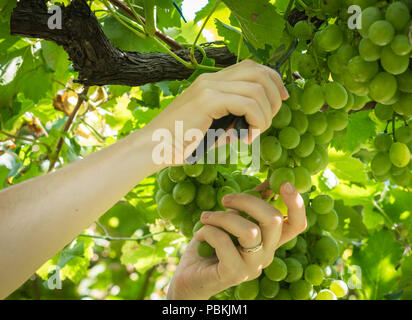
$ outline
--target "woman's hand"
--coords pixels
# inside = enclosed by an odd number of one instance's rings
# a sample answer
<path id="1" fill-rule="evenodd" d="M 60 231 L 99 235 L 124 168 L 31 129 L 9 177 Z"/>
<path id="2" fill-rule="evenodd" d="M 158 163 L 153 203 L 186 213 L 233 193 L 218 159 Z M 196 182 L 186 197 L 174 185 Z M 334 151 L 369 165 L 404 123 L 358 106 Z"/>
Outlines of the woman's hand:
<path id="1" fill-rule="evenodd" d="M 207 299 L 218 292 L 247 280 L 252 280 L 260 276 L 263 269 L 271 263 L 276 249 L 286 242 L 292 239 L 305 230 L 306 226 L 306 219 L 304 202 L 300 195 L 290 183 L 284 183 L 281 189 L 281 195 L 288 209 L 288 218 L 284 219 L 281 213 L 268 203 L 256 197 L 246 194 L 233 194 L 223 197 L 223 203 L 228 209 L 227 211 L 203 212 L 201 220 L 205 225 L 195 234 L 181 260 L 169 287 L 168 294 L 168 299 Z M 197 254 L 196 247 L 198 241 L 207 241 L 216 251 L 216 257 L 202 258 Z M 243 211 L 256 220 L 258 225 L 240 216 L 238 211 Z M 232 234 L 238 238 L 240 248 L 234 245 L 228 233 Z M 251 253 L 241 248 L 254 248 L 262 244 L 261 250 Z"/>
<path id="2" fill-rule="evenodd" d="M 194 138 L 190 141 L 184 141 L 181 146 L 172 141 L 168 142 L 172 155 L 179 154 L 172 159 L 181 159 L 173 162 L 180 165 L 196 148 L 196 140 L 202 138 L 214 120 L 230 114 L 238 116 L 244 116 L 249 125 L 249 135 L 246 139 L 245 143 L 251 143 L 256 136 L 252 136 L 252 129 L 258 129 L 262 132 L 270 127 L 273 116 L 278 112 L 283 100 L 288 99 L 288 93 L 278 73 L 270 68 L 249 60 L 244 60 L 242 62 L 215 73 L 202 74 L 178 97 L 147 126 L 153 132 L 159 129 L 167 129 L 173 139 L 179 136 L 175 129 L 177 121 L 183 121 L 183 135 L 190 129 L 199 129 L 203 136 Z"/>

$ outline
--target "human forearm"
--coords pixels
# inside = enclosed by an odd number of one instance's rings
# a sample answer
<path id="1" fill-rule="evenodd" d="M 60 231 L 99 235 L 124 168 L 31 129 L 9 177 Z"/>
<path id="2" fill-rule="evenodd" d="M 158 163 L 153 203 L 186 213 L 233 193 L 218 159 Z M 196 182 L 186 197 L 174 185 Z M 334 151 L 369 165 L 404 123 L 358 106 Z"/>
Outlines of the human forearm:
<path id="1" fill-rule="evenodd" d="M 161 168 L 154 165 L 150 155 L 153 149 L 150 129 L 142 129 L 121 140 L 117 143 L 54 172 L 16 185 L 0 192 L 0 298 L 4 297 L 20 285 L 43 263 L 57 252 L 85 228 L 111 207 L 140 181 Z"/>

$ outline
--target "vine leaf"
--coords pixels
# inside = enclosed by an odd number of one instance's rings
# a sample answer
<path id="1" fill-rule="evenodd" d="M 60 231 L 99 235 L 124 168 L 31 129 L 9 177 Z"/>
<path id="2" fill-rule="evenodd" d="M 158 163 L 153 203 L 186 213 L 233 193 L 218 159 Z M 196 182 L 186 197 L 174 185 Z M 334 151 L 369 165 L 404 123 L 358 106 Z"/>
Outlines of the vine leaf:
<path id="1" fill-rule="evenodd" d="M 283 31 L 285 27 L 285 20 L 277 12 L 276 8 L 267 0 L 256 0 L 252 1 L 248 0 L 222 0 L 229 8 L 239 22 L 245 38 L 248 42 L 256 48 L 265 48 L 266 43 L 274 48 L 277 47 L 280 43 Z"/>
<path id="2" fill-rule="evenodd" d="M 239 43 L 242 36 L 241 32 L 237 29 L 231 26 L 226 24 L 218 19 L 215 19 L 215 23 L 219 36 L 223 37 L 228 48 L 230 52 L 231 52 L 236 55 L 238 54 Z M 246 45 L 242 45 L 240 53 L 240 58 L 241 60 L 245 58 L 249 55 L 249 51 Z"/>

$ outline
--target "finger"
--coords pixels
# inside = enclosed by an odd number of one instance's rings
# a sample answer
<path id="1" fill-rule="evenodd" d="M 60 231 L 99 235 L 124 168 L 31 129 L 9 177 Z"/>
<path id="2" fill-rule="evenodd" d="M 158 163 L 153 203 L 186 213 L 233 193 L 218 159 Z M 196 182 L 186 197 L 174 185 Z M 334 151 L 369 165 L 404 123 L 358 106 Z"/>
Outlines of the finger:
<path id="1" fill-rule="evenodd" d="M 282 198 L 288 209 L 288 216 L 284 223 L 281 238 L 279 244 L 280 245 L 289 241 L 305 230 L 307 224 L 305 207 L 303 199 L 293 186 L 289 183 L 285 183 L 281 186 L 280 193 Z"/>
<path id="2" fill-rule="evenodd" d="M 246 64 L 238 68 L 229 69 L 225 69 L 215 74 L 214 80 L 229 81 L 227 80 L 238 81 L 244 81 L 260 83 L 265 89 L 267 95 L 271 103 L 271 107 L 273 115 L 277 113 L 280 108 L 282 103 L 282 98 L 288 97 L 284 94 L 280 94 L 286 89 L 281 82 L 281 86 L 277 86 L 279 81 L 276 75 L 277 73 L 269 68 L 256 63 L 250 64 Z"/>
<path id="3" fill-rule="evenodd" d="M 261 232 L 259 226 L 236 213 L 232 213 L 229 209 L 228 211 L 203 212 L 200 220 L 206 225 L 211 225 L 222 228 L 231 234 L 237 237 L 240 245 L 244 248 L 251 248 L 255 247 L 260 244 L 262 240 L 261 236 Z"/>
<path id="4" fill-rule="evenodd" d="M 256 191 L 262 191 L 270 188 L 269 179 L 266 179 L 268 180 L 264 180 L 266 181 L 260 184 L 253 189 Z"/>
<path id="5" fill-rule="evenodd" d="M 267 66 L 262 65 L 267 71 L 269 74 L 269 75 L 273 80 L 276 84 L 276 85 L 279 89 L 279 90 L 282 100 L 286 100 L 289 98 L 289 94 L 288 91 L 285 86 L 281 77 L 279 73 L 273 69 Z"/>
<path id="6" fill-rule="evenodd" d="M 217 257 L 220 263 L 225 266 L 233 266 L 233 263 L 240 266 L 243 262 L 239 252 L 229 235 L 224 231 L 216 227 L 209 225 L 205 225 L 198 231 L 194 235 L 194 237 L 198 242 L 205 241 L 208 243 L 215 249 Z"/>
<path id="7" fill-rule="evenodd" d="M 214 92 L 215 100 L 211 102 L 209 113 L 209 116 L 214 119 L 219 119 L 229 114 L 232 114 L 236 116 L 244 116 L 250 127 L 258 128 L 259 130 L 264 131 L 269 127 L 265 118 L 263 111 L 259 105 L 259 103 L 254 99 L 239 95 L 220 92 L 213 90 Z"/>
<path id="8" fill-rule="evenodd" d="M 258 222 L 261 230 L 263 246 L 271 250 L 275 248 L 278 244 L 282 231 L 283 217 L 281 213 L 268 203 L 263 200 L 248 194 L 232 194 L 224 196 L 223 200 L 223 205 L 228 208 L 246 212 L 250 216 Z"/>

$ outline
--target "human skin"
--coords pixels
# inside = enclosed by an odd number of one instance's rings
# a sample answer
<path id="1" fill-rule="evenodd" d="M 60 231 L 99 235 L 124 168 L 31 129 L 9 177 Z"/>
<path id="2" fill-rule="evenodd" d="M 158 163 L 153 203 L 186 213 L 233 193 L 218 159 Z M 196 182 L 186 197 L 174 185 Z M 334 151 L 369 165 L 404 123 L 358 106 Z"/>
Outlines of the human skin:
<path id="1" fill-rule="evenodd" d="M 185 130 L 196 128 L 206 133 L 213 120 L 229 114 L 244 116 L 252 129 L 258 129 L 263 133 L 270 125 L 273 117 L 279 109 L 283 100 L 289 97 L 278 74 L 269 68 L 248 60 L 240 63 L 213 74 L 203 74 L 164 110 L 145 127 L 133 133 L 114 144 L 53 172 L 34 178 L 0 191 L 0 298 L 6 297 L 28 279 L 41 265 L 74 239 L 83 230 L 88 227 L 125 195 L 140 181 L 146 177 L 168 166 L 164 164 L 158 165 L 152 161 L 152 151 L 158 142 L 153 142 L 152 135 L 158 129 L 168 129 L 174 137 L 175 121 L 183 121 Z M 183 164 L 183 160 L 195 150 L 196 146 L 192 144 L 176 145 L 170 140 L 170 147 L 174 154 L 183 155 L 181 162 L 174 162 L 175 166 Z M 203 231 L 195 236 L 197 240 L 207 237 L 207 232 Z M 184 289 L 178 286 L 178 281 L 174 281 L 173 287 L 177 293 Z M 246 140 L 249 144 L 256 137 L 249 135 Z M 204 297 L 209 294 L 198 292 L 197 297 Z M 189 247 L 186 257 L 192 252 Z M 232 208 L 239 208 L 234 203 Z M 194 107 L 196 111 L 195 117 L 193 111 Z"/>

